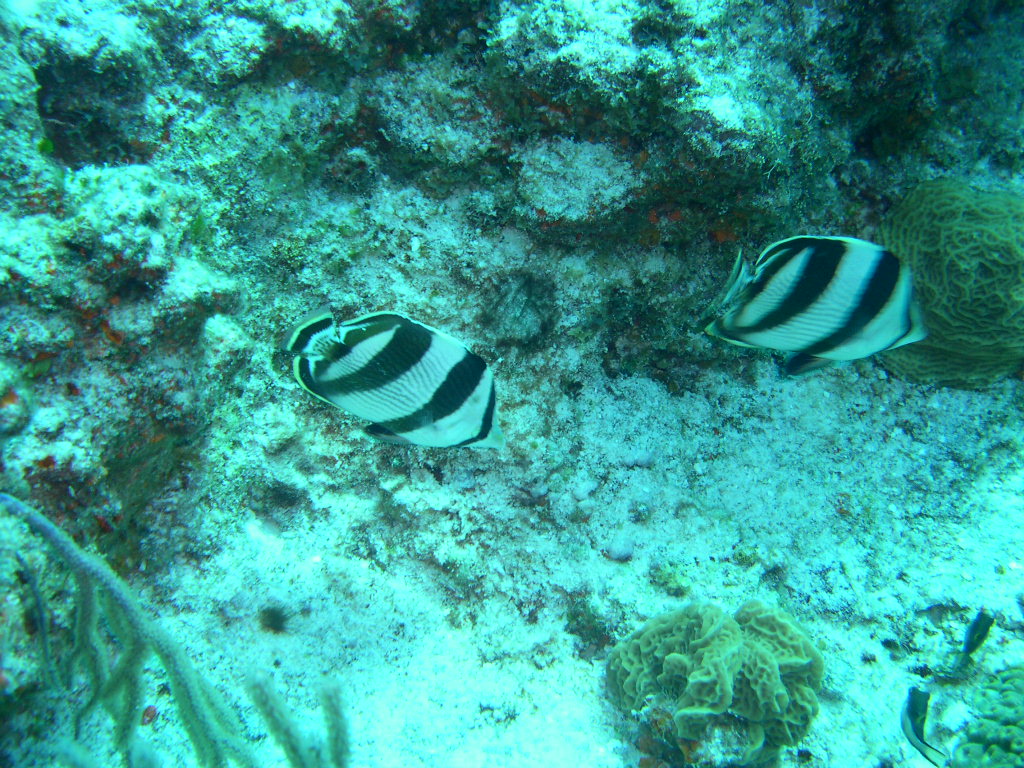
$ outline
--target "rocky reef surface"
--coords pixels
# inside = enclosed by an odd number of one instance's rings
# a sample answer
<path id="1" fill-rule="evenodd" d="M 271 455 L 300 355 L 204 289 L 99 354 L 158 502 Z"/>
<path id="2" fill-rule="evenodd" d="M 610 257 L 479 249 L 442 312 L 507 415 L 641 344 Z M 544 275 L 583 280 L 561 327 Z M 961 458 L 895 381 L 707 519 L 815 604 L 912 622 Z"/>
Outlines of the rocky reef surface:
<path id="1" fill-rule="evenodd" d="M 973 687 L 1020 658 L 1024 644 L 1020 553 L 1024 548 L 1024 380 L 1011 359 L 994 377 L 963 387 L 917 380 L 877 357 L 796 380 L 782 378 L 770 353 L 721 345 L 702 333 L 734 258 L 800 232 L 877 238 L 890 211 L 925 181 L 1024 196 L 1024 64 L 1024 5 L 1019 0 L 753 3 L 746 0 L 461 0 L 149 1 L 10 0 L 0 14 L 0 489 L 42 510 L 84 549 L 100 554 L 239 712 L 267 765 L 283 765 L 241 686 L 253 669 L 271 673 L 294 712 L 314 711 L 319 680 L 338 678 L 357 766 L 721 766 L 710 736 L 705 750 L 662 749 L 605 695 L 603 666 L 610 647 L 653 617 L 696 599 L 735 609 L 754 598 L 795 615 L 825 658 L 819 712 L 799 744 L 781 749 L 781 764 L 881 768 L 917 758 L 896 725 L 907 687 L 933 685 L 932 741 L 950 747 L 965 734 Z M 383 309 L 403 312 L 463 339 L 494 368 L 507 447 L 501 452 L 394 447 L 370 441 L 357 421 L 300 390 L 279 340 L 300 317 L 327 302 L 340 320 Z M 57 667 L 74 639 L 74 605 L 67 575 L 17 520 L 0 517 L 0 760 L 18 768 L 54 764 L 47 745 L 71 735 L 90 690 L 76 675 L 51 675 L 39 644 L 45 634 Z M 146 666 L 143 734 L 172 764 L 197 765 L 160 671 Z M 993 637 L 966 669 L 947 675 L 967 624 L 982 605 L 997 616 Z M 121 759 L 110 722 L 100 709 L 85 718 L 75 738 L 105 766 Z M 1024 248 L 1010 240 L 1001 307 L 1024 314 Z"/>

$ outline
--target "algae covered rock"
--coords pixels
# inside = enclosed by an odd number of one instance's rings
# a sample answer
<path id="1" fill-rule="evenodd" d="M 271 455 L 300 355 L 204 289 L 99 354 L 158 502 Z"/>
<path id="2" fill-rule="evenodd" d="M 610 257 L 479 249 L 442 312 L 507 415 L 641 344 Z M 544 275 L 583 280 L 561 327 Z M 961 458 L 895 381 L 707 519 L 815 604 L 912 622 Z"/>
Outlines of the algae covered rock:
<path id="1" fill-rule="evenodd" d="M 624 220 L 624 211 L 640 184 L 639 177 L 627 159 L 605 144 L 572 141 L 563 137 L 529 144 L 516 157 L 520 167 L 516 184 L 517 197 L 516 212 L 520 224 L 535 234 L 572 239 L 596 227 L 605 232 L 615 232 L 616 223 Z"/>
<path id="2" fill-rule="evenodd" d="M 782 746 L 795 744 L 806 734 L 818 708 L 817 695 L 823 676 L 823 658 L 811 641 L 786 612 L 750 600 L 732 617 L 715 605 L 694 603 L 682 609 L 655 618 L 612 650 L 607 665 L 607 685 L 610 696 L 622 708 L 636 712 L 652 733 L 645 741 L 658 758 L 672 765 L 692 764 L 754 766 L 772 764 Z"/>
<path id="3" fill-rule="evenodd" d="M 1009 668 L 996 675 L 993 680 L 975 694 L 973 703 L 979 715 L 967 728 L 965 741 L 960 743 L 954 753 L 952 764 L 953 768 L 1010 768 L 1024 765 L 1024 666 Z"/>
<path id="4" fill-rule="evenodd" d="M 971 387 L 989 384 L 1016 372 L 1024 362 L 1024 228 L 1024 197 L 1004 192 L 977 190 L 950 178 L 921 183 L 883 222 L 882 241 L 913 270 L 916 295 L 922 307 L 929 338 L 884 355 L 885 365 L 899 374 L 928 383 Z"/>

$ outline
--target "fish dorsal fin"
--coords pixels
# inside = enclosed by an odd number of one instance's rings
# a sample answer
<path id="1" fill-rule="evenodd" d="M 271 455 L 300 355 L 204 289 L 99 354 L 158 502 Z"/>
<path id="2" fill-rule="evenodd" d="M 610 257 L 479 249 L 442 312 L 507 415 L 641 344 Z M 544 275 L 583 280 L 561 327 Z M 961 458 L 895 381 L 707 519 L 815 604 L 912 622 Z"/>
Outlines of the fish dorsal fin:
<path id="1" fill-rule="evenodd" d="M 727 282 L 711 304 L 708 313 L 700 323 L 705 326 L 705 334 L 722 337 L 724 333 L 720 318 L 716 319 L 716 315 L 727 312 L 730 307 L 738 301 L 739 293 L 750 283 L 750 272 L 742 257 L 742 250 L 740 250 L 735 260 Z"/>
<path id="2" fill-rule="evenodd" d="M 738 294 L 749 281 L 750 277 L 750 271 L 742 256 L 742 248 L 738 253 L 727 282 L 714 303 L 715 309 L 726 308 L 736 300 Z"/>

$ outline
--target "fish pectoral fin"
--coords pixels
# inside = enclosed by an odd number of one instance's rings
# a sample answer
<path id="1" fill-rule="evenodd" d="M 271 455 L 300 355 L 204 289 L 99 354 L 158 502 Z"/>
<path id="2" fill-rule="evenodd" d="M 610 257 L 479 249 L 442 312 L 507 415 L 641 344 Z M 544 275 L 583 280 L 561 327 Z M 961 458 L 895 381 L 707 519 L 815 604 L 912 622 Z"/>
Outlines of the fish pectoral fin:
<path id="1" fill-rule="evenodd" d="M 833 365 L 835 361 L 828 359 L 802 353 L 797 353 L 788 357 L 783 366 L 783 370 L 785 375 L 793 377 L 804 375 L 823 368 Z"/>
<path id="2" fill-rule="evenodd" d="M 758 345 L 747 342 L 736 336 L 726 328 L 724 321 L 721 319 L 717 319 L 708 324 L 704 330 L 707 335 L 717 338 L 734 345 L 748 348 L 759 349 L 764 349 Z"/>
<path id="3" fill-rule="evenodd" d="M 377 423 L 367 425 L 364 430 L 370 436 L 382 442 L 394 445 L 409 445 L 413 443 L 402 437 L 391 430 Z"/>

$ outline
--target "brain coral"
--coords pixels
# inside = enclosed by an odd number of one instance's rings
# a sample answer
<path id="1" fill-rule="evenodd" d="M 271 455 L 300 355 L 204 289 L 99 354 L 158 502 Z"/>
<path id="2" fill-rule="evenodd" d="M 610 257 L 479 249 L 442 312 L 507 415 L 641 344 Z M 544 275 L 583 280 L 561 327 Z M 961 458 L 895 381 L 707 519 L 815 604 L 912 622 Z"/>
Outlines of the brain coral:
<path id="1" fill-rule="evenodd" d="M 1024 225 L 1024 198 L 1009 193 L 975 190 L 955 180 L 942 179 L 922 183 L 882 223 L 881 237 L 886 246 L 912 268 L 916 295 L 922 306 L 929 338 L 885 354 L 884 364 L 900 375 L 928 383 L 971 387 L 987 385 L 1019 370 L 1024 359 Z"/>
<path id="2" fill-rule="evenodd" d="M 979 716 L 967 727 L 966 740 L 958 745 L 953 757 L 952 768 L 1011 768 L 1024 765 L 1024 667 L 1010 667 L 996 675 L 994 679 L 977 692 L 973 702 Z"/>
<path id="3" fill-rule="evenodd" d="M 816 693 L 823 677 L 823 657 L 791 617 L 781 610 L 751 600 L 732 617 L 713 604 L 691 604 L 681 610 L 656 617 L 612 650 L 607 664 L 607 685 L 610 695 L 621 708 L 634 711 L 656 735 L 652 741 L 662 742 L 657 758 L 677 764 L 757 766 L 771 764 L 782 746 L 796 744 L 806 733 L 818 709 Z M 665 744 L 679 745 L 674 755 L 663 748 Z"/>

